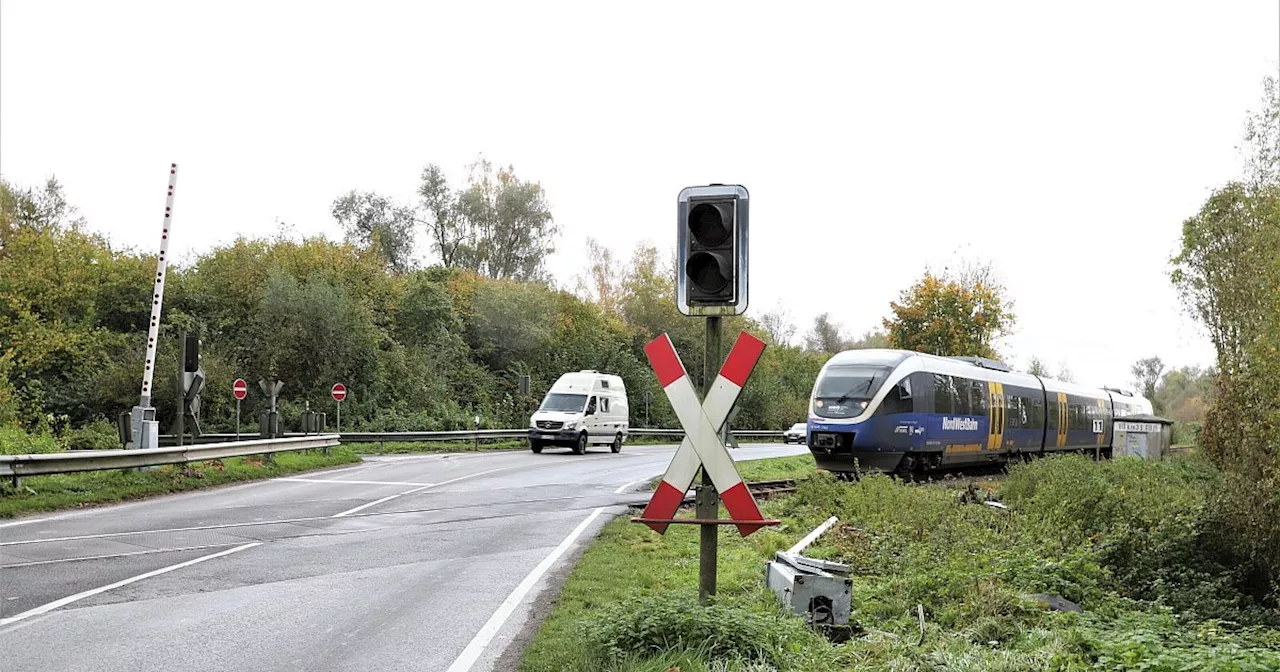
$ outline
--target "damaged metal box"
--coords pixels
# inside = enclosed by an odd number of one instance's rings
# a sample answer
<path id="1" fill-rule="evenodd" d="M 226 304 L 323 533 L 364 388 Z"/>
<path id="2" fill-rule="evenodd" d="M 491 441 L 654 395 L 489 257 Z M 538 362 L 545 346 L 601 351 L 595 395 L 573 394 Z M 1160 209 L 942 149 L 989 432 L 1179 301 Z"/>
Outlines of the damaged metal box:
<path id="1" fill-rule="evenodd" d="M 800 552 L 838 520 L 832 517 L 789 550 L 777 552 L 774 560 L 768 562 L 766 568 L 766 585 L 786 605 L 812 625 L 848 625 L 851 612 L 851 582 L 848 565 L 801 556 Z"/>

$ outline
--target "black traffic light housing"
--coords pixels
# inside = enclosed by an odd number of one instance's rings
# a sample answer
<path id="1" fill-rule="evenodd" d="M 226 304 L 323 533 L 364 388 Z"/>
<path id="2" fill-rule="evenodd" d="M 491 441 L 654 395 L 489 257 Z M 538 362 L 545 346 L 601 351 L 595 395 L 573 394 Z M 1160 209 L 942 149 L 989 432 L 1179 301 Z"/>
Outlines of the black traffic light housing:
<path id="1" fill-rule="evenodd" d="M 744 313 L 748 304 L 748 247 L 749 197 L 746 188 L 740 185 L 715 185 L 687 187 L 680 192 L 678 200 L 677 249 L 677 302 L 681 313 L 691 316 L 736 315 Z"/>
<path id="2" fill-rule="evenodd" d="M 198 332 L 190 332 L 185 335 L 185 343 L 183 369 L 184 373 L 194 373 L 200 370 L 201 360 L 200 349 L 201 341 Z"/>

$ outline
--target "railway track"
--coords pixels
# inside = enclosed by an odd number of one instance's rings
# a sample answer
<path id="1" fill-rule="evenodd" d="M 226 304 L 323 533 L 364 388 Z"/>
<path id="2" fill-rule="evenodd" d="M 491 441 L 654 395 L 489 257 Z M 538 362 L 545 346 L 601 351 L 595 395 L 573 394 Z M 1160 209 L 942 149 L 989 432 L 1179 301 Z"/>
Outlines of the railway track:
<path id="1" fill-rule="evenodd" d="M 773 495 L 793 493 L 797 490 L 795 479 L 783 479 L 781 480 L 763 481 L 751 482 L 747 483 L 748 488 L 753 495 L 757 497 L 768 497 Z"/>

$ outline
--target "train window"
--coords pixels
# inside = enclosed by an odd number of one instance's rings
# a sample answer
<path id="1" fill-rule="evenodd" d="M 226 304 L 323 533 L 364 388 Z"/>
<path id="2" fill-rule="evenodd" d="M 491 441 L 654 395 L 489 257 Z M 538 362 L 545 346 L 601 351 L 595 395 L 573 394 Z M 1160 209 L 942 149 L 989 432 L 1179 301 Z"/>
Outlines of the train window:
<path id="1" fill-rule="evenodd" d="M 890 389 L 876 411 L 874 415 L 885 415 L 911 412 L 913 408 L 910 379 L 905 377 Z"/>
<path id="2" fill-rule="evenodd" d="M 1036 397 L 1031 400 L 1031 406 L 1029 410 L 1029 418 L 1032 426 L 1038 427 L 1043 426 L 1045 417 L 1044 415 L 1043 402 L 1042 398 Z"/>
<path id="3" fill-rule="evenodd" d="M 969 388 L 969 392 L 971 408 L 971 414 L 976 415 L 984 416 L 989 414 L 989 405 L 988 401 L 989 391 L 989 385 L 984 381 L 971 381 Z"/>
<path id="4" fill-rule="evenodd" d="M 943 414 L 950 414 L 954 413 L 955 406 L 954 391 L 952 384 L 951 377 L 939 374 L 934 374 L 934 413 Z"/>
<path id="5" fill-rule="evenodd" d="M 968 391 L 973 381 L 964 378 L 956 377 L 951 380 L 953 381 L 952 393 L 955 404 L 954 413 L 958 415 L 968 415 L 972 414 L 972 405 Z"/>
<path id="6" fill-rule="evenodd" d="M 911 373 L 912 388 L 915 393 L 913 395 L 913 410 L 917 413 L 928 413 L 932 412 L 933 400 L 934 395 L 932 394 L 933 386 L 932 374 L 923 372 Z"/>

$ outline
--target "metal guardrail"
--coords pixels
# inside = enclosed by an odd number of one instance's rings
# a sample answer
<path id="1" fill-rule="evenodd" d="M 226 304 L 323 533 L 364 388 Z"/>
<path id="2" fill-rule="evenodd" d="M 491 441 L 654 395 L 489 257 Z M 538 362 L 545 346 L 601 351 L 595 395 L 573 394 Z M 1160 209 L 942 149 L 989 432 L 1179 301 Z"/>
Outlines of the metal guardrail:
<path id="1" fill-rule="evenodd" d="M 323 434 L 288 433 L 279 438 L 235 441 L 236 434 L 204 434 L 196 439 L 184 438 L 184 446 L 176 446 L 176 436 L 160 436 L 162 447 L 142 450 L 78 450 L 62 452 L 19 455 L 0 455 L 0 477 L 14 477 L 165 465 L 240 456 L 332 447 L 344 443 L 417 442 L 488 439 L 515 439 L 528 437 L 526 429 L 404 432 L 354 432 Z M 684 430 L 635 428 L 628 431 L 631 436 L 683 438 Z M 764 430 L 736 430 L 731 432 L 737 438 L 778 438 L 784 432 Z"/>
<path id="2" fill-rule="evenodd" d="M 21 455 L 0 455 L 0 477 L 14 477 L 165 465 L 242 456 L 331 447 L 339 445 L 339 437 L 336 433 L 301 437 L 294 437 L 213 443 L 198 445 L 132 450 L 103 450 Z"/>
<path id="3" fill-rule="evenodd" d="M 518 429 L 441 431 L 377 432 L 343 432 L 338 435 L 342 443 L 415 442 L 462 440 L 522 439 L 527 437 L 528 428 Z M 632 436 L 683 438 L 685 431 L 678 429 L 631 428 L 627 433 Z M 783 431 L 761 430 L 732 430 L 733 436 L 741 438 L 778 438 L 783 435 Z M 197 444 L 203 444 L 233 441 L 235 434 L 217 433 L 203 435 L 193 442 Z M 162 445 L 171 445 L 177 441 L 173 435 L 164 435 L 159 438 Z M 291 438 L 309 436 L 302 433 L 289 432 L 282 435 Z M 253 435 L 244 432 L 241 437 Z M 183 442 L 192 442 L 187 437 Z"/>

